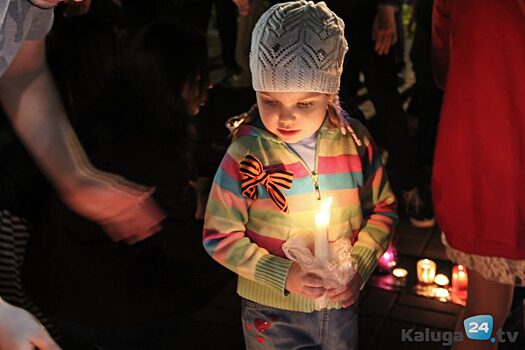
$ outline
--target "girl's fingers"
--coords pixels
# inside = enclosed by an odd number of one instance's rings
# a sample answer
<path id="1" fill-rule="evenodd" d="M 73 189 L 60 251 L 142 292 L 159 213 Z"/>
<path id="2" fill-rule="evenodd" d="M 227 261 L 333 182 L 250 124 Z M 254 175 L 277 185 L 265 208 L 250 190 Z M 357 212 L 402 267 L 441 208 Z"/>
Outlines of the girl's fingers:
<path id="1" fill-rule="evenodd" d="M 352 294 L 351 291 L 347 290 L 345 290 L 345 291 L 337 295 L 330 297 L 331 300 L 335 302 L 343 302 L 352 298 Z"/>
<path id="2" fill-rule="evenodd" d="M 344 287 L 335 288 L 327 290 L 327 295 L 328 297 L 333 298 L 338 296 L 342 294 L 346 291 L 348 290 L 348 288 L 343 286 Z"/>
<path id="3" fill-rule="evenodd" d="M 304 285 L 311 287 L 323 287 L 323 280 L 320 276 L 310 273 L 309 273 L 305 275 L 303 279 Z"/>
<path id="4" fill-rule="evenodd" d="M 325 293 L 325 289 L 323 288 L 311 287 L 305 286 L 303 290 L 303 295 L 310 298 L 316 298 L 320 297 Z"/>
<path id="5" fill-rule="evenodd" d="M 348 300 L 343 303 L 342 306 L 343 308 L 347 308 L 353 305 L 354 305 L 357 300 L 357 299 L 352 298 Z"/>

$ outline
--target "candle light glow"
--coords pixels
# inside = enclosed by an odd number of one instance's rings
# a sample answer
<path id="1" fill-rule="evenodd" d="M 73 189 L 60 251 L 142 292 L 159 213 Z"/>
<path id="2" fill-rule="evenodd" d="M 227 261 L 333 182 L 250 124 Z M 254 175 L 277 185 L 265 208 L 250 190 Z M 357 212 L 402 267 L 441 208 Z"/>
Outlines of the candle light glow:
<path id="1" fill-rule="evenodd" d="M 449 279 L 446 275 L 442 274 L 437 274 L 434 279 L 434 283 L 435 283 L 441 287 L 446 287 L 449 283 Z"/>
<path id="2" fill-rule="evenodd" d="M 462 265 L 455 265 L 452 270 L 452 290 L 456 293 L 466 293 L 468 284 L 468 277 L 466 268 Z"/>
<path id="3" fill-rule="evenodd" d="M 402 268 L 395 268 L 392 273 L 396 278 L 401 278 L 399 279 L 406 278 L 408 274 L 408 271 L 406 269 Z"/>
<path id="4" fill-rule="evenodd" d="M 382 255 L 378 263 L 379 268 L 384 271 L 388 271 L 397 264 L 395 259 L 396 257 L 395 248 L 394 250 L 393 246 L 389 246 L 389 247 L 386 252 Z"/>
<path id="5" fill-rule="evenodd" d="M 423 283 L 426 284 L 431 284 L 434 280 L 434 279 L 436 272 L 436 264 L 434 261 L 427 259 L 422 259 L 417 262 L 417 273 L 418 281 Z"/>
<path id="6" fill-rule="evenodd" d="M 443 288 L 434 288 L 433 292 L 434 292 L 435 297 L 440 298 L 447 298 L 449 295 L 449 293 L 447 289 Z"/>
<path id="7" fill-rule="evenodd" d="M 326 262 L 329 258 L 329 245 L 328 228 L 330 220 L 330 209 L 332 202 L 332 197 L 328 197 L 321 205 L 320 211 L 315 215 L 315 225 L 316 229 L 314 250 L 315 258 L 320 261 Z"/>

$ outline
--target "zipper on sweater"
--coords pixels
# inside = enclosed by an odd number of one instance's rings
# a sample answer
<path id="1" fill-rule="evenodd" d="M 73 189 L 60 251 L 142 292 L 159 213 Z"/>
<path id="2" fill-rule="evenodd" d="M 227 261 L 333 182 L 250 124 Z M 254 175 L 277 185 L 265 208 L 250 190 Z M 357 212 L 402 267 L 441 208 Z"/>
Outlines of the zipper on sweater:
<path id="1" fill-rule="evenodd" d="M 319 176 L 318 171 L 318 158 L 320 139 L 320 132 L 318 132 L 316 138 L 316 143 L 314 157 L 314 169 L 313 173 L 303 159 L 284 142 L 281 142 L 287 150 L 293 154 L 294 154 L 310 175 L 312 179 L 314 187 L 317 200 L 321 200 L 321 195 L 318 180 Z"/>

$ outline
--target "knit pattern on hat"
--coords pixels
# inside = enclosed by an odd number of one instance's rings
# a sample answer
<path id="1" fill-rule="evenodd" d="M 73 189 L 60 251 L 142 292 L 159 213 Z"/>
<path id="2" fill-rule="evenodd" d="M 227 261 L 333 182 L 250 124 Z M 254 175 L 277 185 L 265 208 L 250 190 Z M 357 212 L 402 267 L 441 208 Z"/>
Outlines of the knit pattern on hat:
<path id="1" fill-rule="evenodd" d="M 257 91 L 280 92 L 294 92 L 303 91 L 336 94 L 339 90 L 344 57 L 348 49 L 348 45 L 344 35 L 344 22 L 322 2 L 316 4 L 311 1 L 302 0 L 277 4 L 268 9 L 261 17 L 257 23 L 252 34 L 250 58 L 250 67 L 252 74 L 253 89 Z"/>

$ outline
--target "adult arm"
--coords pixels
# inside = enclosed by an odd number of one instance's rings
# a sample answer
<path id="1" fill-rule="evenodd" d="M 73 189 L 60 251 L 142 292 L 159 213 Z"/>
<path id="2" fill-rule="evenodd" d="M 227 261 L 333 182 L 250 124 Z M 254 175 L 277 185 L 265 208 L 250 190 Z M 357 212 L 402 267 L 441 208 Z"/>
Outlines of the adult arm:
<path id="1" fill-rule="evenodd" d="M 153 190 L 129 182 L 123 178 L 93 168 L 86 156 L 68 120 L 58 93 L 51 76 L 45 58 L 44 40 L 24 41 L 14 59 L 0 79 L 0 101 L 17 134 L 33 156 L 36 162 L 51 181 L 67 205 L 81 215 L 98 223 L 115 241 L 124 239 L 131 243 L 145 238 L 156 232 L 164 214 L 151 198 Z"/>

